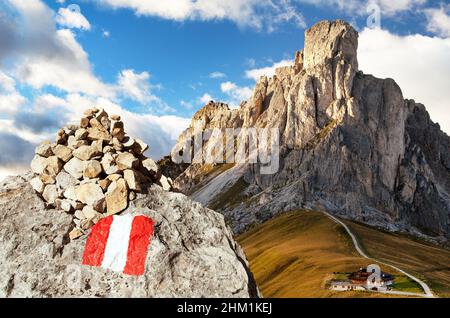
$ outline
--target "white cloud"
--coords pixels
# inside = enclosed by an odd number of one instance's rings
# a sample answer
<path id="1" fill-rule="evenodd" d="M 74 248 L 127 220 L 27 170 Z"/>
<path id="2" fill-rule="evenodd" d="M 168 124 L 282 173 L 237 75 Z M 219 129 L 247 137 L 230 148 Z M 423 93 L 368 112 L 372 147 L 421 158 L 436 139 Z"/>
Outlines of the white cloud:
<path id="1" fill-rule="evenodd" d="M 84 15 L 80 11 L 74 10 L 69 7 L 67 8 L 61 8 L 58 10 L 58 14 L 56 18 L 56 22 L 60 25 L 64 27 L 85 30 L 91 30 L 91 25 Z"/>
<path id="2" fill-rule="evenodd" d="M 450 37 L 450 14 L 447 12 L 450 12 L 450 6 L 448 4 L 447 9 L 443 6 L 438 9 L 428 9 L 424 10 L 426 16 L 428 21 L 427 28 L 430 32 L 433 32 L 443 37 Z"/>
<path id="3" fill-rule="evenodd" d="M 151 75 L 147 72 L 137 73 L 131 69 L 127 69 L 122 71 L 121 71 L 118 77 L 118 88 L 121 93 L 125 96 L 143 104 L 159 100 L 157 97 L 151 94 L 149 80 Z"/>
<path id="4" fill-rule="evenodd" d="M 252 27 L 259 30 L 265 28 L 269 31 L 273 31 L 280 23 L 293 23 L 304 28 L 305 24 L 303 16 L 295 10 L 291 0 L 281 0 L 277 2 L 270 0 L 172 0 L 158 1 L 160 0 L 101 0 L 102 3 L 115 9 L 126 8 L 133 10 L 137 15 L 158 17 L 175 21 L 196 20 L 206 21 L 213 20 L 229 20 L 241 27 Z"/>
<path id="5" fill-rule="evenodd" d="M 186 102 L 188 101 L 181 100 L 180 103 L 181 106 L 189 110 L 193 109 L 194 107 L 194 105 L 190 102 Z"/>
<path id="6" fill-rule="evenodd" d="M 213 79 L 225 78 L 226 76 L 227 75 L 221 72 L 215 71 L 217 72 L 213 72 L 209 74 L 209 77 Z"/>
<path id="7" fill-rule="evenodd" d="M 367 74 L 371 74 L 383 78 L 394 78 L 402 89 L 405 98 L 413 99 L 425 105 L 433 120 L 440 123 L 442 129 L 450 134 L 450 119 L 449 112 L 450 90 L 450 61 L 449 57 L 450 47 L 450 39 L 444 39 L 419 35 L 398 36 L 385 30 L 376 30 L 366 29 L 360 33 L 359 44 L 359 67 Z"/>
<path id="8" fill-rule="evenodd" d="M 246 71 L 246 77 L 255 80 L 253 81 L 258 81 L 262 75 L 263 76 L 271 77 L 275 74 L 275 70 L 278 68 L 291 65 L 293 64 L 293 61 L 285 59 L 266 67 L 258 68 L 251 69 Z"/>
<path id="9" fill-rule="evenodd" d="M 68 29 L 57 30 L 54 12 L 39 0 L 7 0 L 14 12 L 11 16 L 4 18 L 11 20 L 1 32 L 6 34 L 5 38 L 10 38 L 9 47 L 0 58 L 3 59 L 9 57 L 13 59 L 14 76 L 22 82 L 31 86 L 37 90 L 47 86 L 51 86 L 67 92 L 77 92 L 89 94 L 110 96 L 113 94 L 112 90 L 94 75 L 87 54 L 77 41 L 74 33 Z"/>
<path id="10" fill-rule="evenodd" d="M 381 8 L 383 13 L 390 15 L 397 13 L 397 12 L 411 10 L 417 6 L 419 6 L 427 2 L 427 0 L 370 0 L 367 2 L 372 3 L 377 3 Z"/>
<path id="11" fill-rule="evenodd" d="M 204 94 L 198 99 L 200 103 L 205 104 L 206 104 L 212 100 L 214 100 L 214 99 L 210 94 L 206 93 Z"/>
<path id="12" fill-rule="evenodd" d="M 20 107 L 26 102 L 26 98 L 19 93 L 16 89 L 16 83 L 14 79 L 0 70 L 0 114 L 5 115 L 11 115 L 17 112 Z"/>
<path id="13" fill-rule="evenodd" d="M 320 7 L 326 6 L 338 9 L 344 12 L 349 16 L 356 14 L 359 15 L 367 15 L 367 8 L 369 4 L 374 4 L 378 5 L 382 14 L 386 15 L 391 16 L 397 13 L 405 11 L 411 11 L 416 9 L 427 2 L 427 0 L 297 0 L 298 2 L 313 5 Z"/>
<path id="14" fill-rule="evenodd" d="M 242 101 L 247 100 L 252 96 L 253 90 L 249 87 L 241 87 L 229 81 L 221 84 L 221 91 L 229 96 L 232 99 L 227 103 L 231 106 L 229 107 L 235 108 L 239 106 Z"/>
<path id="15" fill-rule="evenodd" d="M 85 109 L 95 106 L 103 107 L 111 113 L 116 113 L 122 116 L 129 134 L 141 138 L 151 146 L 149 154 L 156 159 L 169 153 L 180 132 L 188 126 L 190 119 L 174 116 L 163 116 L 149 113 L 150 105 L 145 112 L 135 113 L 122 108 L 119 104 L 119 97 L 124 97 L 144 103 L 155 102 L 159 112 L 172 111 L 169 106 L 152 94 L 151 90 L 157 86 L 149 83 L 150 74 L 146 72 L 139 73 L 128 69 L 119 73 L 117 83 L 107 84 L 94 75 L 88 55 L 78 42 L 74 33 L 68 29 L 57 29 L 55 20 L 58 16 L 40 0 L 6 0 L 14 12 L 9 16 L 5 14 L 0 21 L 0 33 L 2 40 L 0 54 L 0 176 L 10 174 L 16 164 L 21 169 L 28 167 L 36 144 L 46 139 L 53 139 L 58 128 L 70 122 L 77 123 Z M 36 89 L 30 101 L 20 94 L 15 84 Z M 58 96 L 45 93 L 47 86 L 59 89 Z M 9 68 L 7 74 L 3 68 L 7 64 Z M 8 63 L 2 63 L 7 59 Z"/>
<path id="16" fill-rule="evenodd" d="M 106 30 L 103 30 L 102 34 L 104 38 L 109 38 L 110 36 L 110 32 Z"/>

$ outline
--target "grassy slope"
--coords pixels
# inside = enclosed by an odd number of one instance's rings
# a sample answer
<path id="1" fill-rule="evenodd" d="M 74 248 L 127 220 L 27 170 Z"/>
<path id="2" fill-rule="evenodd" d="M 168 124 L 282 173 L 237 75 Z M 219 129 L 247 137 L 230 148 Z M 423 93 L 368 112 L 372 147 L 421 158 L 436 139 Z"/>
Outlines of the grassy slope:
<path id="1" fill-rule="evenodd" d="M 450 250 L 441 248 L 417 241 L 403 235 L 388 233 L 355 223 L 349 221 L 345 221 L 346 223 L 358 238 L 366 252 L 371 256 L 397 266 L 416 275 L 427 283 L 433 291 L 442 297 L 450 297 Z"/>
<path id="2" fill-rule="evenodd" d="M 335 292 L 325 288 L 326 282 L 334 277 L 333 272 L 350 272 L 367 265 L 371 262 L 360 257 L 354 249 L 350 239 L 344 229 L 329 219 L 321 213 L 307 211 L 300 213 L 296 212 L 285 214 L 260 225 L 238 237 L 239 242 L 245 251 L 250 263 L 250 267 L 257 281 L 259 287 L 265 297 L 386 297 L 386 295 L 364 292 Z M 382 267 L 382 269 L 396 275 L 391 269 Z"/>

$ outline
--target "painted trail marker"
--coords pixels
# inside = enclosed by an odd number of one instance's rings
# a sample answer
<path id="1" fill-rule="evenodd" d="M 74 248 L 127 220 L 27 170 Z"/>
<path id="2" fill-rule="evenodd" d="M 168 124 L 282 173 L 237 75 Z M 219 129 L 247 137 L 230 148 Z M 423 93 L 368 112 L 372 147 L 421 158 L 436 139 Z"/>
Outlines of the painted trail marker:
<path id="1" fill-rule="evenodd" d="M 82 264 L 84 265 L 100 267 L 130 275 L 140 275 L 144 274 L 148 247 L 154 232 L 154 223 L 151 218 L 142 215 L 134 217 L 130 215 L 120 216 L 113 215 L 105 218 L 101 220 L 93 227 L 87 240 L 83 256 Z"/>

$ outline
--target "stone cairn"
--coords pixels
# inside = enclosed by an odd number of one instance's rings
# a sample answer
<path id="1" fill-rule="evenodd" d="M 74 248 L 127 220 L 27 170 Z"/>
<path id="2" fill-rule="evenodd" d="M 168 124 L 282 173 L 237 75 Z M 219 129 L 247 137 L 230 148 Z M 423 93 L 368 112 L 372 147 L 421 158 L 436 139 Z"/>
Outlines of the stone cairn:
<path id="1" fill-rule="evenodd" d="M 34 190 L 40 194 L 46 203 L 47 207 L 59 209 L 69 213 L 73 213 L 75 226 L 69 235 L 71 240 L 78 238 L 104 217 L 122 212 L 128 207 L 129 202 L 135 199 L 138 193 L 142 193 L 153 183 L 159 183 L 165 191 L 170 191 L 172 180 L 162 175 L 157 164 L 151 159 L 143 156 L 148 147 L 142 140 L 132 138 L 126 134 L 120 116 L 115 115 L 110 117 L 104 110 L 96 109 L 88 109 L 78 125 L 70 125 L 58 131 L 55 143 L 47 141 L 37 147 L 35 156 L 31 163 L 31 169 L 36 175 L 30 182 Z"/>

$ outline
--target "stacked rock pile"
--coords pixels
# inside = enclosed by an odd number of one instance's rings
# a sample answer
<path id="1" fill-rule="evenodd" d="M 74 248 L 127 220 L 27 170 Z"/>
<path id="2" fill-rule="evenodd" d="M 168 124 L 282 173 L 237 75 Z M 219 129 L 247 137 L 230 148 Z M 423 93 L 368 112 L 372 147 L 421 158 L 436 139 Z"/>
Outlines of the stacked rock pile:
<path id="1" fill-rule="evenodd" d="M 128 206 L 129 202 L 135 199 L 137 194 L 144 192 L 152 183 L 157 182 L 167 191 L 171 190 L 171 179 L 164 176 L 160 173 L 158 166 L 152 159 L 145 157 L 144 152 L 149 148 L 143 141 L 133 138 L 126 134 L 120 116 L 115 115 L 110 117 L 104 110 L 96 109 L 88 109 L 78 125 L 70 125 L 58 131 L 55 143 L 45 142 L 36 148 L 36 154 L 31 163 L 31 169 L 36 175 L 30 182 L 34 190 L 42 196 L 48 207 L 59 209 L 74 215 L 75 228 L 69 233 L 72 240 L 81 236 L 102 218 L 111 215 L 124 211 Z"/>

